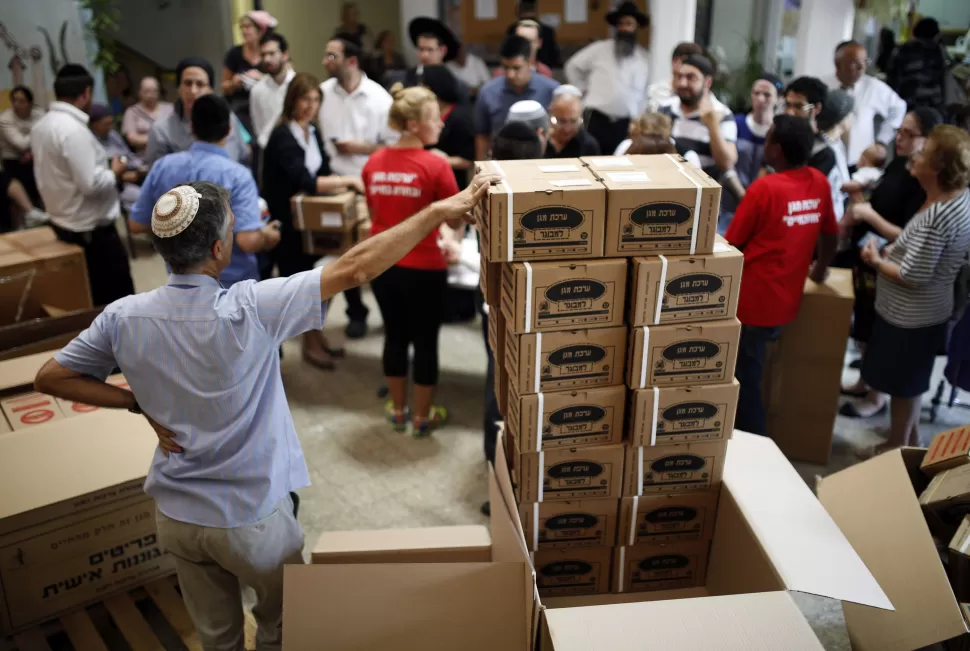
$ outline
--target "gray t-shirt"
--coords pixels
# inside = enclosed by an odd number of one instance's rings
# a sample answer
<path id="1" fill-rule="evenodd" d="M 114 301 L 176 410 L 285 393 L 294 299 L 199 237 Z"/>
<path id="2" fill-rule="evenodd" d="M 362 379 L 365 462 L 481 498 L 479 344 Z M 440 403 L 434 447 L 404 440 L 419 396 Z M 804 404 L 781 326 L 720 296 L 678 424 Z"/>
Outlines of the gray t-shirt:
<path id="1" fill-rule="evenodd" d="M 150 166 L 157 160 L 167 154 L 185 151 L 195 142 L 195 138 L 191 131 L 190 121 L 173 112 L 166 117 L 155 122 L 149 135 L 144 162 Z M 232 160 L 248 166 L 251 156 L 250 151 L 242 136 L 243 127 L 235 115 L 231 115 L 231 127 L 230 132 L 223 146 Z"/>

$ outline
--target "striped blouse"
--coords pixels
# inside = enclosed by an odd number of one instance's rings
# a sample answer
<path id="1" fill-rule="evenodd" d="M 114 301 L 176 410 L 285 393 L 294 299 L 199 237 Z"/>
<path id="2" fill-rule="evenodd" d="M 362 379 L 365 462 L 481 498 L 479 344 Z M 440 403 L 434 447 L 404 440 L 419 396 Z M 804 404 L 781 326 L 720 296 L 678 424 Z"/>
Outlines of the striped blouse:
<path id="1" fill-rule="evenodd" d="M 960 267 L 970 252 L 970 190 L 965 190 L 950 201 L 934 203 L 914 216 L 892 246 L 888 260 L 899 265 L 901 278 L 912 286 L 903 286 L 880 275 L 877 282 L 876 311 L 885 320 L 901 328 L 916 328 L 934 325 L 947 321 L 951 316 L 953 308 L 954 283 Z"/>

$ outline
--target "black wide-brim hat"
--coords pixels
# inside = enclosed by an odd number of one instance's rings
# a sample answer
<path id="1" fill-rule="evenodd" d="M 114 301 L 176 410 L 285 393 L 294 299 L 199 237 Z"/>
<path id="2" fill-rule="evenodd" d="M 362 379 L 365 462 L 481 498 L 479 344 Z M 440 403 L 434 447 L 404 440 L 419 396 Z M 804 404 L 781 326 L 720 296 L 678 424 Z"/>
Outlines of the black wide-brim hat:
<path id="1" fill-rule="evenodd" d="M 443 61 L 447 62 L 455 59 L 461 44 L 452 31 L 443 23 L 439 20 L 429 17 L 422 16 L 414 19 L 409 23 L 408 28 L 409 35 L 413 45 L 417 46 L 418 37 L 424 34 L 431 34 L 438 38 L 439 42 L 448 48 Z"/>
<path id="2" fill-rule="evenodd" d="M 640 27 L 646 27 L 649 23 L 649 16 L 641 11 L 635 3 L 630 1 L 625 1 L 620 6 L 606 14 L 606 21 L 611 25 L 615 26 L 619 18 L 625 16 L 630 16 L 636 19 Z"/>

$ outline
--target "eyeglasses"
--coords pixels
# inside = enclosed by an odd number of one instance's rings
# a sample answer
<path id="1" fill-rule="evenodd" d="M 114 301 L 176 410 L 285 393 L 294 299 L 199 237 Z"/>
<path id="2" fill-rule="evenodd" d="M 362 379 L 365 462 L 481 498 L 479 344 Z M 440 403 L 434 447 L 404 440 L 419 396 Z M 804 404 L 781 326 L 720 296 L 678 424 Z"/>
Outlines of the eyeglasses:
<path id="1" fill-rule="evenodd" d="M 560 120 L 554 116 L 550 116 L 550 121 L 553 126 L 562 126 L 566 127 L 575 126 L 579 126 L 583 124 L 583 118 L 570 119 L 566 120 Z"/>
<path id="2" fill-rule="evenodd" d="M 783 100 L 780 105 L 783 112 L 792 111 L 798 113 L 806 114 L 810 112 L 814 109 L 814 104 L 810 103 L 793 104 Z"/>

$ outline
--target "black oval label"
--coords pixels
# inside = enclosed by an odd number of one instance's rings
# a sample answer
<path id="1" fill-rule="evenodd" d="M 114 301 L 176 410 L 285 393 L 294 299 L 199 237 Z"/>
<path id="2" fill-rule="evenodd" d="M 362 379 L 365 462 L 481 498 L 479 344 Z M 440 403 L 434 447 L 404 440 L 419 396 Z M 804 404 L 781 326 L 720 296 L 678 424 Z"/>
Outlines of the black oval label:
<path id="1" fill-rule="evenodd" d="M 592 566 L 588 563 L 582 561 L 568 560 L 566 561 L 559 561 L 548 564 L 542 567 L 540 571 L 542 575 L 550 577 L 560 577 L 584 575 L 592 572 Z"/>
<path id="2" fill-rule="evenodd" d="M 685 205 L 671 202 L 658 202 L 641 205 L 631 211 L 629 219 L 633 223 L 641 226 L 652 225 L 680 225 L 691 219 L 692 209 Z"/>
<path id="3" fill-rule="evenodd" d="M 689 522 L 697 519 L 697 510 L 691 507 L 673 506 L 658 508 L 646 514 L 644 519 L 648 522 L 654 523 Z"/>
<path id="4" fill-rule="evenodd" d="M 522 227 L 528 230 L 537 230 L 553 228 L 564 229 L 573 229 L 581 226 L 585 219 L 583 212 L 569 206 L 543 206 L 529 211 L 522 215 L 521 220 Z"/>
<path id="5" fill-rule="evenodd" d="M 665 359 L 670 360 L 694 359 L 699 358 L 709 359 L 717 356 L 720 352 L 720 346 L 714 342 L 699 340 L 690 340 L 674 344 L 664 349 L 662 355 Z"/>
<path id="6" fill-rule="evenodd" d="M 666 289 L 666 293 L 673 295 L 681 295 L 699 293 L 713 293 L 719 291 L 723 285 L 723 281 L 721 277 L 714 274 L 702 273 L 688 274 L 674 279 L 667 284 Z"/>
<path id="7" fill-rule="evenodd" d="M 585 344 L 567 346 L 556 350 L 549 354 L 548 359 L 549 363 L 557 366 L 569 364 L 588 363 L 595 363 L 601 361 L 606 357 L 607 353 L 604 348 L 597 346 Z"/>
<path id="8" fill-rule="evenodd" d="M 680 569 L 688 566 L 690 562 L 688 556 L 668 554 L 664 555 L 653 556 L 640 561 L 639 568 L 645 571 L 652 571 L 670 569 Z"/>
<path id="9" fill-rule="evenodd" d="M 565 408 L 556 411 L 549 416 L 549 422 L 553 425 L 560 425 L 580 423 L 592 423 L 603 419 L 607 412 L 601 407 L 590 405 L 579 405 Z"/>
<path id="10" fill-rule="evenodd" d="M 573 279 L 554 284 L 545 291 L 545 295 L 548 300 L 556 302 L 574 300 L 584 300 L 596 299 L 602 296 L 606 293 L 606 286 L 602 283 L 589 279 Z"/>
<path id="11" fill-rule="evenodd" d="M 681 455 L 671 455 L 654 461 L 651 465 L 652 470 L 656 472 L 661 472 L 678 471 L 682 470 L 686 471 L 699 470 L 705 467 L 706 463 L 705 458 L 694 455 L 683 454 Z"/>
<path id="12" fill-rule="evenodd" d="M 582 528 L 589 528 L 597 526 L 599 519 L 593 515 L 580 513 L 571 513 L 567 514 L 561 514 L 548 519 L 545 524 L 546 528 L 554 530 Z"/>
<path id="13" fill-rule="evenodd" d="M 549 477 L 556 479 L 591 477 L 599 476 L 603 471 L 603 467 L 599 464 L 588 461 L 571 461 L 561 463 L 550 467 L 548 471 Z"/>
<path id="14" fill-rule="evenodd" d="M 716 416 L 719 410 L 717 406 L 713 404 L 704 402 L 687 402 L 674 405 L 664 410 L 662 415 L 663 419 L 671 421 L 701 419 L 708 419 Z"/>

